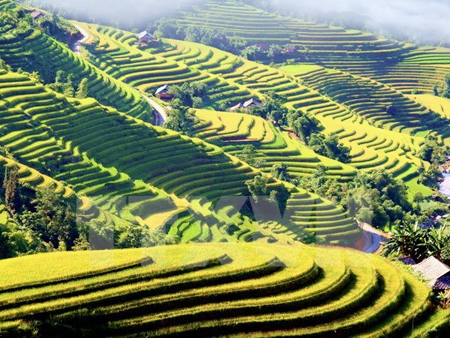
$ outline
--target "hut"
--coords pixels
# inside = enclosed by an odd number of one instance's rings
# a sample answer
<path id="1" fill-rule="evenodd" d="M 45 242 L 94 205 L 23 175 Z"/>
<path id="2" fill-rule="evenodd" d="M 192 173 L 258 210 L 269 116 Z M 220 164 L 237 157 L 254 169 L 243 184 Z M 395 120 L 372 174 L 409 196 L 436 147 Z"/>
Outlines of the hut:
<path id="1" fill-rule="evenodd" d="M 433 256 L 431 256 L 420 263 L 412 266 L 414 270 L 422 274 L 423 277 L 428 280 L 429 285 L 437 292 L 450 290 L 450 267 L 445 264 Z"/>
<path id="2" fill-rule="evenodd" d="M 37 20 L 42 17 L 46 17 L 46 13 L 45 15 L 43 12 L 36 10 L 32 12 L 31 11 L 30 15 L 33 20 Z"/>
<path id="3" fill-rule="evenodd" d="M 156 41 L 156 40 L 152 34 L 146 31 L 144 31 L 138 34 L 138 39 L 140 43 L 145 44 L 149 44 L 147 43 L 152 42 Z"/>
<path id="4" fill-rule="evenodd" d="M 243 108 L 243 102 L 242 104 L 241 102 L 237 104 L 229 109 L 229 110 L 233 112 L 234 111 L 236 111 Z"/>
<path id="5" fill-rule="evenodd" d="M 252 106 L 261 106 L 262 104 L 262 103 L 253 98 L 249 100 L 244 102 L 243 104 L 243 108 L 246 109 L 247 109 Z"/>
<path id="6" fill-rule="evenodd" d="M 166 85 L 160 87 L 156 90 L 155 95 L 155 96 L 164 101 L 171 101 L 174 97 L 174 95 L 170 93 L 169 94 L 170 85 L 166 84 Z"/>

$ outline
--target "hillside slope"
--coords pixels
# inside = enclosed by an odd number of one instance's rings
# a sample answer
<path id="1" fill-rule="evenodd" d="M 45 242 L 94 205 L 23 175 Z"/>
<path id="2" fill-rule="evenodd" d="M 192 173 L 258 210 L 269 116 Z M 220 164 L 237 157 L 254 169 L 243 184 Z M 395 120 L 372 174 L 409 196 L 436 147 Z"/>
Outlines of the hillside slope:
<path id="1" fill-rule="evenodd" d="M 180 25 L 187 27 L 200 27 L 219 30 L 232 39 L 242 39 L 250 45 L 255 44 L 266 44 L 291 45 L 296 47 L 300 53 L 286 57 L 302 62 L 317 64 L 330 68 L 336 68 L 362 76 L 366 76 L 391 86 L 405 93 L 410 93 L 415 90 L 431 93 L 434 85 L 442 81 L 445 75 L 450 73 L 448 66 L 450 62 L 450 48 L 420 47 L 416 45 L 378 36 L 372 33 L 346 29 L 308 21 L 280 16 L 246 4 L 242 1 L 234 0 L 221 1 L 217 0 L 210 0 L 199 6 L 195 6 L 192 10 L 179 13 L 174 17 Z"/>
<path id="2" fill-rule="evenodd" d="M 102 106 L 92 99 L 80 100 L 69 99 L 33 82 L 26 76 L 3 70 L 0 74 L 0 108 L 3 112 L 0 122 L 3 132 L 0 142 L 17 160 L 30 167 L 45 171 L 49 177 L 66 182 L 76 193 L 91 197 L 95 205 L 129 221 L 138 219 L 154 228 L 163 226 L 164 222 L 158 225 L 151 216 L 175 208 L 174 213 L 187 208 L 198 218 L 190 216 L 173 224 L 175 234 L 182 236 L 186 232 L 187 240 L 201 238 L 205 241 L 236 240 L 242 236 L 251 241 L 254 234 L 264 237 L 276 236 L 277 232 L 294 240 L 301 240 L 304 229 L 310 230 L 329 242 L 351 245 L 360 233 L 356 223 L 341 209 L 315 195 L 294 187 L 288 187 L 290 198 L 287 204 L 290 217 L 286 217 L 283 224 L 277 224 L 275 231 L 261 229 L 249 219 L 241 220 L 237 226 L 234 216 L 240 212 L 229 205 L 215 206 L 221 197 L 249 195 L 245 182 L 260 174 L 257 170 L 224 153 L 222 149 L 197 139 L 193 139 L 169 130 L 153 126 L 110 108 Z M 286 189 L 282 183 L 269 177 L 269 189 Z M 34 179 L 38 185 L 43 178 L 31 175 Z"/>
<path id="3" fill-rule="evenodd" d="M 63 70 L 67 75 L 71 75 L 74 83 L 79 84 L 83 78 L 87 78 L 89 95 L 104 104 L 114 107 L 118 110 L 150 122 L 152 118 L 152 108 L 144 98 L 135 90 L 110 76 L 82 58 L 71 50 L 65 45 L 57 41 L 50 36 L 31 26 L 23 26 L 5 16 L 2 20 L 2 26 L 0 30 L 0 58 L 15 70 L 22 69 L 30 72 L 38 71 L 46 83 L 54 81 L 57 70 Z"/>
<path id="4" fill-rule="evenodd" d="M 263 65 L 243 59 L 236 59 L 234 55 L 197 43 L 173 40 L 164 40 L 165 44 L 157 49 L 138 50 L 134 45 L 136 38 L 133 34 L 102 26 L 83 24 L 86 30 L 102 43 L 98 45 L 88 45 L 92 53 L 97 56 L 96 62 L 104 67 L 105 71 L 143 90 L 151 91 L 159 85 L 166 83 L 179 83 L 201 81 L 211 86 L 210 99 L 218 106 L 225 105 L 228 109 L 233 104 L 249 97 L 256 97 L 263 100 L 266 93 L 273 91 L 285 97 L 287 107 L 308 112 L 315 116 L 325 128 L 325 133 L 337 133 L 341 141 L 351 149 L 351 167 L 368 172 L 382 167 L 389 171 L 397 178 L 404 180 L 412 190 L 412 196 L 418 191 L 430 196 L 430 191 L 417 183 L 417 168 L 427 168 L 429 164 L 419 159 L 417 153 L 428 132 L 432 131 L 444 142 L 448 142 L 448 122 L 403 94 L 379 82 L 341 72 L 337 70 L 332 71 L 316 66 L 289 66 L 279 69 Z M 287 164 L 291 172 L 308 174 L 308 170 L 295 170 L 299 167 L 314 169 L 320 161 L 316 155 L 312 167 L 309 158 L 296 158 L 295 162 L 289 160 Z M 341 180 L 349 179 L 345 172 L 339 171 L 335 165 L 330 165 L 328 174 Z M 174 77 L 168 77 L 166 82 L 161 81 L 167 71 L 189 70 Z M 285 146 L 284 141 L 273 144 L 274 150 L 285 153 Z M 386 110 L 391 104 L 400 113 L 394 116 L 387 114 Z M 212 136 L 216 132 L 212 129 L 205 133 L 213 143 L 218 140 Z M 214 112 L 208 118 L 206 110 L 202 116 L 211 122 L 214 118 Z M 131 81 L 128 76 L 138 77 L 143 84 Z M 363 101 L 369 92 L 370 100 Z M 193 75 L 200 70 L 201 77 Z M 245 122 L 238 125 L 244 130 Z M 228 125 L 230 130 L 235 127 Z"/>
<path id="5" fill-rule="evenodd" d="M 204 244 L 171 246 L 132 250 L 43 254 L 1 261 L 0 268 L 7 277 L 1 280 L 0 311 L 0 333 L 4 336 L 25 335 L 28 329 L 38 329 L 42 335 L 71 337 L 126 336 L 238 336 L 403 337 L 444 337 L 449 324 L 450 312 L 435 312 L 430 309 L 430 290 L 413 276 L 384 259 L 347 250 L 304 246 L 297 247 L 265 246 L 242 244 Z M 15 270 L 17 265 L 23 268 L 19 271 Z M 71 269 L 67 270 L 69 261 Z"/>

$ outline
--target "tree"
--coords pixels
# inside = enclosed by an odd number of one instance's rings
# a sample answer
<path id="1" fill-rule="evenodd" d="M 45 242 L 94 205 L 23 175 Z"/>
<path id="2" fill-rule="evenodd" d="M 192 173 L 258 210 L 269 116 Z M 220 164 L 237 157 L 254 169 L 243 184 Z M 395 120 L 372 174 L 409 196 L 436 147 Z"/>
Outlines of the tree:
<path id="1" fill-rule="evenodd" d="M 201 97 L 194 97 L 192 101 L 193 102 L 192 106 L 194 107 L 192 108 L 201 108 L 203 105 L 203 101 Z"/>
<path id="2" fill-rule="evenodd" d="M 398 110 L 394 107 L 396 106 L 391 105 L 386 108 L 386 112 L 390 115 L 396 115 L 397 111 Z"/>
<path id="3" fill-rule="evenodd" d="M 323 126 L 321 126 L 320 122 L 314 117 L 302 112 L 290 111 L 286 117 L 286 121 L 289 127 L 291 127 L 297 136 L 306 144 L 308 144 L 310 139 L 311 135 L 316 134 L 323 130 Z"/>
<path id="4" fill-rule="evenodd" d="M 450 98 L 450 76 L 448 73 L 444 78 L 442 85 L 441 97 L 442 96 L 448 98 Z"/>
<path id="5" fill-rule="evenodd" d="M 38 233 L 42 241 L 55 248 L 61 249 L 62 247 L 70 250 L 74 243 L 75 239 L 79 237 L 79 232 L 77 228 L 74 206 L 74 203 L 65 200 L 55 193 L 54 189 L 50 186 L 41 189 L 36 192 L 36 198 L 32 201 L 35 211 L 26 210 L 19 216 L 22 223 L 26 228 Z"/>
<path id="6" fill-rule="evenodd" d="M 88 79 L 86 78 L 84 78 L 80 83 L 77 90 L 76 97 L 76 98 L 81 99 L 85 99 L 88 95 L 88 85 L 89 87 Z"/>
<path id="7" fill-rule="evenodd" d="M 202 82 L 199 81 L 195 82 L 184 82 L 181 86 L 177 85 L 172 85 L 169 89 L 169 93 L 173 95 L 175 99 L 181 100 L 182 105 L 189 107 L 199 108 L 203 106 L 203 102 L 208 100 L 208 96 L 209 86 Z"/>
<path id="8" fill-rule="evenodd" d="M 413 223 L 409 222 L 405 222 L 397 227 L 393 232 L 391 238 L 387 242 L 384 248 L 384 253 L 387 255 L 394 254 L 406 256 L 409 256 L 416 261 L 420 261 L 427 258 L 427 254 L 426 231 L 420 227 L 419 223 L 417 221 Z"/>
<path id="9" fill-rule="evenodd" d="M 278 58 L 283 50 L 283 48 L 279 45 L 270 45 L 270 47 L 267 53 L 267 55 L 270 59 L 274 60 Z"/>
<path id="10" fill-rule="evenodd" d="M 66 76 L 64 71 L 62 70 L 58 70 L 56 73 L 56 75 L 54 83 L 57 84 L 63 84 L 65 82 Z"/>
<path id="11" fill-rule="evenodd" d="M 239 159 L 256 168 L 260 167 L 264 164 L 264 160 L 259 158 L 258 157 L 258 153 L 254 145 L 246 145 L 239 154 L 236 155 Z"/>
<path id="12" fill-rule="evenodd" d="M 279 164 L 274 164 L 271 171 L 272 176 L 273 176 L 278 179 L 286 181 L 288 180 L 288 170 L 287 165 L 283 163 L 283 164 L 277 163 Z"/>
<path id="13" fill-rule="evenodd" d="M 383 252 L 387 255 L 395 253 L 394 254 L 412 257 L 416 262 L 418 262 L 430 256 L 437 256 L 442 259 L 445 260 L 450 241 L 450 233 L 447 224 L 445 224 L 439 228 L 422 228 L 419 223 L 419 221 L 414 219 L 406 221 L 394 230 L 392 236 L 388 241 Z"/>
<path id="14" fill-rule="evenodd" d="M 19 211 L 20 207 L 20 188 L 18 178 L 18 170 L 15 166 L 9 170 L 6 167 L 3 184 L 5 204 L 6 209 L 13 215 L 14 215 Z"/>
<path id="15" fill-rule="evenodd" d="M 286 98 L 271 91 L 266 94 L 262 105 L 258 106 L 253 106 L 249 109 L 248 114 L 259 116 L 265 119 L 271 119 L 275 121 L 280 123 L 284 123 L 286 116 L 288 113 L 288 109 L 284 105 L 286 102 Z"/>
<path id="16" fill-rule="evenodd" d="M 341 144 L 337 136 L 333 134 L 332 135 L 324 136 L 323 134 L 315 133 L 310 136 L 308 144 L 311 148 L 313 150 L 320 155 L 335 159 L 343 163 L 347 163 L 350 162 L 350 148 L 347 147 Z"/>
<path id="17" fill-rule="evenodd" d="M 417 156 L 423 160 L 429 162 L 431 162 L 433 154 L 434 148 L 430 143 L 427 142 L 423 144 L 418 153 Z"/>
<path id="18" fill-rule="evenodd" d="M 246 181 L 245 183 L 248 189 L 256 203 L 259 201 L 259 197 L 261 196 L 265 196 L 267 193 L 267 191 L 268 177 L 260 174 L 261 175 L 257 175 L 251 180 Z"/>
<path id="19" fill-rule="evenodd" d="M 177 100 L 172 101 L 172 105 L 168 111 L 168 118 L 164 125 L 164 127 L 183 133 L 187 135 L 190 135 L 194 126 L 197 121 L 197 119 L 191 110 L 187 107 L 182 105 L 181 100 L 175 99 Z"/>
<path id="20" fill-rule="evenodd" d="M 413 201 L 416 203 L 421 203 L 424 199 L 424 197 L 422 193 L 421 192 L 417 192 L 414 196 Z"/>

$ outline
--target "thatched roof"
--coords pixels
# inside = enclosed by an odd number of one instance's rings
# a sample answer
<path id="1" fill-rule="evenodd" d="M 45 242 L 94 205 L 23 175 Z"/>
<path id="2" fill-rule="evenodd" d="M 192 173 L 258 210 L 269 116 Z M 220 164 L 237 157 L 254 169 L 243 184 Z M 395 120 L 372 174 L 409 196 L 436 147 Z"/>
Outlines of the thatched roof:
<path id="1" fill-rule="evenodd" d="M 450 275 L 450 267 L 443 263 L 435 257 L 431 256 L 420 263 L 411 267 L 414 269 L 414 270 L 421 273 L 425 279 L 429 280 L 429 284 L 434 287 L 439 279 L 443 278 L 442 277 Z"/>

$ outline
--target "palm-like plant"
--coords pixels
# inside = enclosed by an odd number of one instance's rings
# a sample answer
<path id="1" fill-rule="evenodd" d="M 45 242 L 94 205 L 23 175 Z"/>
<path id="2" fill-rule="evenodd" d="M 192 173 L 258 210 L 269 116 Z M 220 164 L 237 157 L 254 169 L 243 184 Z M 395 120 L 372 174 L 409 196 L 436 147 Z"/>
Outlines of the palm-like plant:
<path id="1" fill-rule="evenodd" d="M 385 246 L 384 251 L 386 255 L 393 254 L 408 256 L 417 261 L 426 258 L 427 250 L 426 230 L 421 228 L 417 221 L 414 223 L 410 222 L 406 222 L 400 225 L 394 230 L 391 238 L 390 238 Z"/>
<path id="2" fill-rule="evenodd" d="M 438 228 L 431 228 L 428 234 L 427 242 L 428 244 L 428 249 L 429 255 L 436 255 L 440 256 L 443 251 L 445 247 L 450 245 L 450 228 L 447 223 L 445 223 Z"/>
<path id="3" fill-rule="evenodd" d="M 386 255 L 393 254 L 409 256 L 416 261 L 420 261 L 430 256 L 434 255 L 439 256 L 445 247 L 449 245 L 450 239 L 450 230 L 446 223 L 438 228 L 433 228 L 425 229 L 420 226 L 418 221 L 414 222 L 406 222 L 398 226 L 398 228 L 394 230 L 392 236 L 385 245 L 384 252 Z"/>

